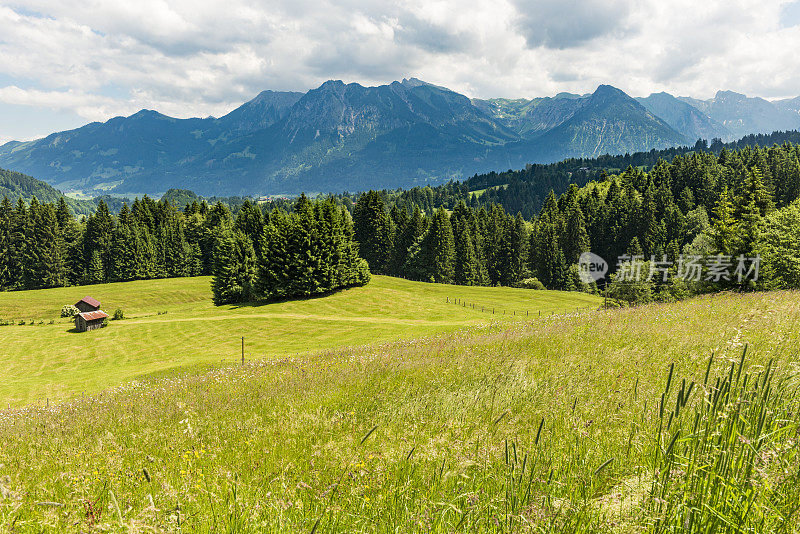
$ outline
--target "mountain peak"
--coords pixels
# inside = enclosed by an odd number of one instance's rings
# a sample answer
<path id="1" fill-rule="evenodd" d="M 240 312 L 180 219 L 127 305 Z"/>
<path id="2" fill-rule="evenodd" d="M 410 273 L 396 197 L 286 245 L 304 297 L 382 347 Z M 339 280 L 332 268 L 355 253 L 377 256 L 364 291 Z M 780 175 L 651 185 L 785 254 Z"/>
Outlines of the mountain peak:
<path id="1" fill-rule="evenodd" d="M 151 118 L 155 118 L 162 117 L 162 114 L 154 110 L 142 109 L 137 112 L 129 116 L 129 118 L 136 119 Z"/>
<path id="2" fill-rule="evenodd" d="M 340 92 L 348 85 L 341 80 L 327 80 L 318 87 L 317 90 L 325 91 Z"/>
<path id="3" fill-rule="evenodd" d="M 427 85 L 432 85 L 415 77 L 409 78 L 403 78 L 401 82 L 400 82 L 403 86 L 411 88 L 416 87 Z"/>
<path id="4" fill-rule="evenodd" d="M 729 100 L 746 100 L 747 96 L 743 94 L 734 91 L 728 90 L 719 90 L 716 94 L 714 99 L 718 101 Z"/>
<path id="5" fill-rule="evenodd" d="M 551 98 L 556 99 L 577 99 L 582 98 L 582 95 L 568 92 L 559 92 L 553 97 Z"/>
<path id="6" fill-rule="evenodd" d="M 607 97 L 612 96 L 617 97 L 622 96 L 630 98 L 625 92 L 611 85 L 600 84 L 592 95 L 593 96 Z"/>

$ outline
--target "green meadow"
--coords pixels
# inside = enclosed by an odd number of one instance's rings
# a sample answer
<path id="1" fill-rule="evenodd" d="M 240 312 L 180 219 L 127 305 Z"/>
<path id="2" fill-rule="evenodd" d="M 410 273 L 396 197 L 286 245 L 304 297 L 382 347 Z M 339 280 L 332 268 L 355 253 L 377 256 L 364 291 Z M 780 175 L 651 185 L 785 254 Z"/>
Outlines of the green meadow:
<path id="1" fill-rule="evenodd" d="M 13 324 L 0 327 L 0 405 L 55 401 L 77 393 L 92 393 L 133 379 L 178 369 L 195 368 L 240 361 L 242 336 L 245 340 L 245 357 L 249 360 L 271 359 L 350 346 L 356 346 L 427 336 L 454 330 L 479 328 L 489 323 L 596 309 L 601 300 L 586 294 L 505 288 L 463 287 L 420 283 L 376 275 L 367 287 L 347 289 L 324 297 L 267 304 L 217 307 L 212 304 L 209 277 L 141 281 L 66 288 L 0 293 L 0 318 Z M 107 328 L 85 333 L 74 333 L 71 320 L 59 318 L 62 305 L 73 304 L 85 295 L 98 299 L 109 316 L 118 308 L 125 313 L 125 320 L 111 321 Z"/>
<path id="2" fill-rule="evenodd" d="M 520 311 L 548 293 L 417 285 L 379 277 L 368 287 L 318 299 L 248 308 L 214 309 L 198 296 L 203 280 L 186 280 L 197 292 L 174 281 L 141 283 L 138 308 L 129 299 L 130 326 L 115 323 L 95 336 L 64 333 L 65 325 L 5 328 L 4 335 L 51 335 L 56 339 L 81 339 L 87 350 L 105 343 L 102 336 L 121 336 L 115 354 L 135 377 L 134 353 L 140 361 L 147 341 L 184 364 L 198 363 L 205 349 L 148 314 L 153 305 L 183 318 L 210 345 L 260 326 L 265 339 L 286 314 L 310 318 L 295 320 L 284 336 L 299 338 L 271 357 L 151 376 L 48 406 L 38 403 L 0 411 L 0 530 L 19 532 L 694 532 L 797 532 L 800 497 L 800 398 L 798 394 L 800 294 L 793 292 L 712 295 L 672 304 L 523 318 L 520 313 L 496 321 L 444 302 L 447 294 L 486 300 Z M 346 348 L 304 334 L 325 327 L 352 329 Z M 92 292 L 115 307 L 115 297 L 135 298 L 124 286 L 105 286 Z M 17 388 L 33 392 L 42 368 L 32 363 Z M 50 345 L 29 343 L 31 357 L 50 352 L 45 368 L 59 360 Z M 57 308 L 37 292 L 25 303 L 38 303 L 44 317 Z M 383 317 L 377 326 L 344 318 Z M 163 300 L 145 288 L 162 284 Z M 180 311 L 180 294 L 194 311 Z M 236 340 L 224 346 L 235 356 Z"/>

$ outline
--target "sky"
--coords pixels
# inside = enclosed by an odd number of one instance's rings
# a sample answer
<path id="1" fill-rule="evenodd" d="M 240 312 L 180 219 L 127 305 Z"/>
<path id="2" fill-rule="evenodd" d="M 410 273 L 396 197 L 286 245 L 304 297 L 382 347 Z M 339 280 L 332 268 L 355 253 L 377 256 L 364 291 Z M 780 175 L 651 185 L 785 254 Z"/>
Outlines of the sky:
<path id="1" fill-rule="evenodd" d="M 412 76 L 478 98 L 498 97 L 529 98 L 562 92 L 587 93 L 606 82 L 638 97 L 661 91 L 707 99 L 721 88 L 770 99 L 800 96 L 800 1 L 770 0 L 493 0 L 375 0 L 371 1 L 279 0 L 0 0 L 0 142 L 31 139 L 146 108 L 177 117 L 221 116 L 266 89 L 305 91 L 333 78 L 373 86 Z"/>

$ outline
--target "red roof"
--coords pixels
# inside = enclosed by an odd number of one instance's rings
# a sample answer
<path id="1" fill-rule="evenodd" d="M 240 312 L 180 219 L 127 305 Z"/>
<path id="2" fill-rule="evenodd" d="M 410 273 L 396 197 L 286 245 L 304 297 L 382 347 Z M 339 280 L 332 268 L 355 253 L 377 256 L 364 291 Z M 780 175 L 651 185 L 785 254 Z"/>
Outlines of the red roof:
<path id="1" fill-rule="evenodd" d="M 98 308 L 101 306 L 101 303 L 92 297 L 87 296 L 83 298 L 77 303 L 83 302 L 93 307 Z"/>
<path id="2" fill-rule="evenodd" d="M 104 311 L 98 310 L 99 311 L 84 312 L 77 315 L 87 321 L 91 321 L 96 320 L 107 318 L 108 316 Z"/>

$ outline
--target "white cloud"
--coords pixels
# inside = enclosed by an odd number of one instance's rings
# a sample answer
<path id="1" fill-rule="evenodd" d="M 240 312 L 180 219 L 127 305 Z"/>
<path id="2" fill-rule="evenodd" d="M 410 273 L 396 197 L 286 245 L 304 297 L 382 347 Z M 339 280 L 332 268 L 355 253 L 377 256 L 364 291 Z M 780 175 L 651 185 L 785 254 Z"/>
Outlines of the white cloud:
<path id="1" fill-rule="evenodd" d="M 94 121 L 106 120 L 109 116 L 133 112 L 137 110 L 127 102 L 106 97 L 71 90 L 61 91 L 46 91 L 34 89 L 23 89 L 13 85 L 0 88 L 0 102 L 7 104 L 46 108 L 58 111 L 73 111 L 84 118 Z"/>
<path id="2" fill-rule="evenodd" d="M 800 26 L 788 22 L 798 3 L 781 0 L 711 0 L 700 4 L 693 0 L 562 0 L 378 0 L 367 2 L 352 0 L 139 0 L 131 3 L 112 0 L 4 0 L 0 9 L 0 102 L 68 110 L 92 121 L 149 108 L 180 117 L 223 114 L 264 89 L 307 90 L 332 77 L 371 85 L 413 75 L 473 96 L 531 97 L 565 91 L 587 93 L 601 83 L 609 83 L 637 96 L 660 90 L 706 98 L 722 88 L 768 97 L 800 95 L 800 62 L 795 51 L 800 41 Z M 14 136 L 6 125 L 0 136 Z"/>

